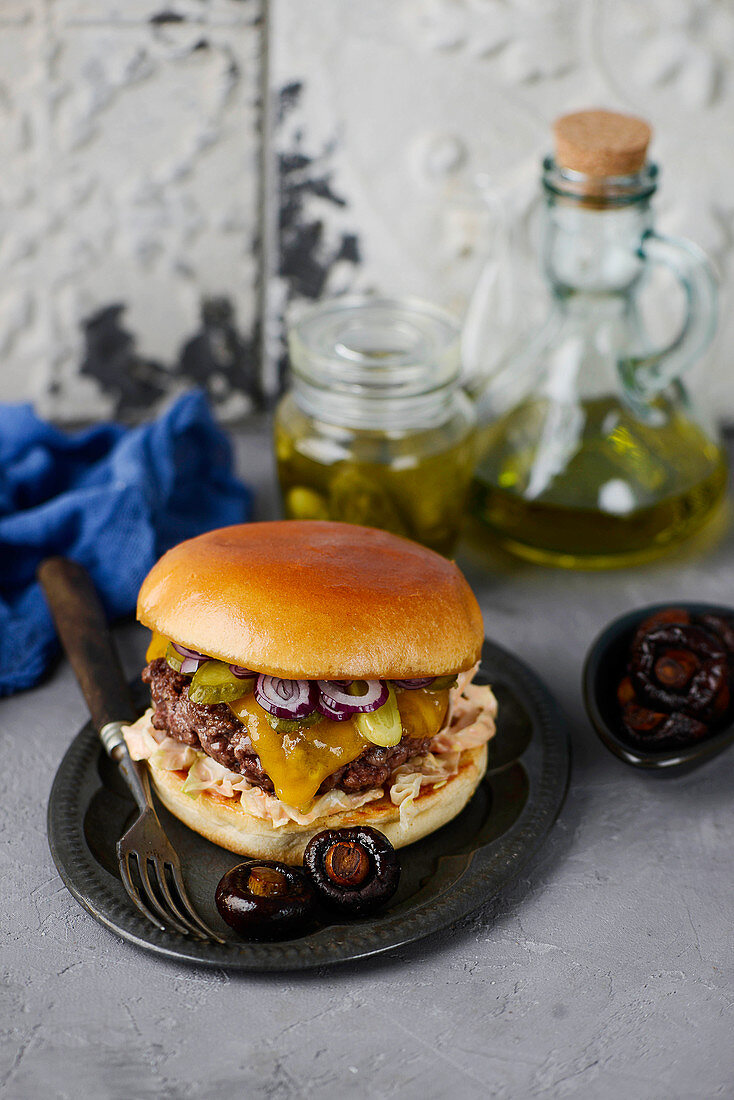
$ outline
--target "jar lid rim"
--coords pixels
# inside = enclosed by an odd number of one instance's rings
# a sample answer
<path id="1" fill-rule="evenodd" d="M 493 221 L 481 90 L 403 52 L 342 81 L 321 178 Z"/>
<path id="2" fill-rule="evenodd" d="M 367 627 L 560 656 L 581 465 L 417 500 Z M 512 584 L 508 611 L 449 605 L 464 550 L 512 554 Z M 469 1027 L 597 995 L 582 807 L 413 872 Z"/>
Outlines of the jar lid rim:
<path id="1" fill-rule="evenodd" d="M 460 366 L 459 348 L 461 329 L 457 318 L 447 310 L 417 298 L 358 295 L 345 295 L 301 308 L 289 318 L 289 347 L 293 372 L 325 385 L 360 389 L 375 393 L 414 394 L 445 385 L 458 378 Z"/>

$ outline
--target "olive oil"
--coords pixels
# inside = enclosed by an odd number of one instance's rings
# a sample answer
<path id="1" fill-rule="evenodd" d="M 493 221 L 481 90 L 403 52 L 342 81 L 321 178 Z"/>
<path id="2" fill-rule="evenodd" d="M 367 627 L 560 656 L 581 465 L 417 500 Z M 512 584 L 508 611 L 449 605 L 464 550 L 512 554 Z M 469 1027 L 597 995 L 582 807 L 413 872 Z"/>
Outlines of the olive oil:
<path id="1" fill-rule="evenodd" d="M 473 512 L 512 551 L 535 562 L 571 567 L 601 568 L 626 565 L 653 558 L 693 533 L 710 517 L 723 497 L 728 476 L 722 451 L 686 413 L 679 403 L 658 398 L 649 408 L 647 422 L 616 398 L 604 397 L 581 403 L 570 412 L 565 429 L 550 421 L 550 404 L 542 400 L 527 401 L 482 432 L 480 459 L 472 487 Z"/>
<path id="2" fill-rule="evenodd" d="M 695 381 L 689 389 L 683 380 L 712 339 L 716 323 L 716 283 L 710 263 L 693 244 L 656 233 L 652 203 L 658 180 L 657 166 L 646 158 L 651 129 L 642 119 L 593 109 L 564 116 L 554 123 L 555 153 L 543 161 L 544 197 L 540 257 L 550 299 L 544 324 L 524 336 L 504 360 L 494 355 L 495 368 L 476 383 L 480 457 L 473 483 L 473 511 L 509 549 L 533 561 L 571 567 L 622 566 L 655 557 L 693 533 L 713 514 L 725 491 L 726 467 L 715 426 L 696 407 L 707 395 Z M 660 297 L 651 275 L 664 267 L 683 290 L 687 307 L 680 328 L 661 345 L 646 323 Z M 492 314 L 480 326 L 481 296 L 472 305 L 474 348 L 493 341 Z"/>

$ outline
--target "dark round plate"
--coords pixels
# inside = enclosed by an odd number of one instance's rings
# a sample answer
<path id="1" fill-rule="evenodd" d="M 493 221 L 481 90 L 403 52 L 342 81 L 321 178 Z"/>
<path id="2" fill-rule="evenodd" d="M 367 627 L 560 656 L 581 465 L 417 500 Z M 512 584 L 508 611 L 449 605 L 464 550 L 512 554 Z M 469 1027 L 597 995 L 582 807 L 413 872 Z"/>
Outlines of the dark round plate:
<path id="1" fill-rule="evenodd" d="M 73 895 L 98 921 L 133 943 L 163 955 L 200 964 L 258 971 L 304 969 L 352 960 L 393 949 L 449 926 L 498 893 L 537 851 L 561 808 L 568 781 L 570 757 L 565 721 L 547 688 L 523 662 L 494 643 L 484 642 L 481 678 L 492 684 L 499 702 L 498 733 L 489 746 L 489 771 L 468 806 L 458 817 L 429 837 L 401 851 L 402 876 L 399 890 L 388 910 L 374 918 L 325 925 L 300 938 L 276 944 L 243 942 L 221 921 L 214 905 L 215 888 L 222 874 L 241 859 L 207 841 L 160 808 L 161 822 L 180 856 L 191 898 L 206 920 L 229 938 L 227 944 L 201 943 L 173 933 L 161 932 L 140 916 L 126 894 L 118 874 L 115 844 L 135 815 L 135 806 L 115 766 L 106 756 L 90 723 L 73 740 L 58 770 L 49 800 L 48 831 L 51 854 L 64 882 Z M 142 710 L 147 695 L 139 684 L 134 692 Z"/>

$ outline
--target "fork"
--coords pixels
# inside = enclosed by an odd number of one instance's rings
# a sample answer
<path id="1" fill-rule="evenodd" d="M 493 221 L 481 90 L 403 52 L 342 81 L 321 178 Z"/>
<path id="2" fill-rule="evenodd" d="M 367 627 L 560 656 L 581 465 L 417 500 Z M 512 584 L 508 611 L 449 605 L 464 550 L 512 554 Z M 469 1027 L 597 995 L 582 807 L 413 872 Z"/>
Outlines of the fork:
<path id="1" fill-rule="evenodd" d="M 117 765 L 136 801 L 140 815 L 117 843 L 117 853 L 123 885 L 138 911 L 163 932 L 170 930 L 202 940 L 226 943 L 200 916 L 188 897 L 178 856 L 161 826 L 152 798 L 147 769 L 132 760 L 121 729 L 136 718 L 135 712 L 101 602 L 88 573 L 80 564 L 60 557 L 45 559 L 38 569 L 38 577 L 47 599 L 58 633 L 87 703 L 94 726 L 108 755 Z M 135 871 L 141 885 L 132 877 Z"/>

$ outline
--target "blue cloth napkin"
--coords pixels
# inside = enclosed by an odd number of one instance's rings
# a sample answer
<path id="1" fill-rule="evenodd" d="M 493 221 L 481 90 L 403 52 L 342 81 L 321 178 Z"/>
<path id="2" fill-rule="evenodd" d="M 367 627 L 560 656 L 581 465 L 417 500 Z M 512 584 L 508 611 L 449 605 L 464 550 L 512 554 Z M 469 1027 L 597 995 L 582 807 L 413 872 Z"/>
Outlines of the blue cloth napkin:
<path id="1" fill-rule="evenodd" d="M 88 568 L 110 620 L 133 611 L 139 586 L 156 559 L 173 544 L 210 529 L 250 519 L 252 500 L 251 491 L 233 476 L 230 445 L 213 418 L 203 394 L 195 391 L 180 397 L 157 421 L 132 429 L 108 423 L 70 436 L 44 422 L 26 405 L 0 405 L 0 696 L 27 688 L 39 681 L 57 649 L 55 630 L 35 573 L 42 559 L 56 555 L 72 558 Z"/>

